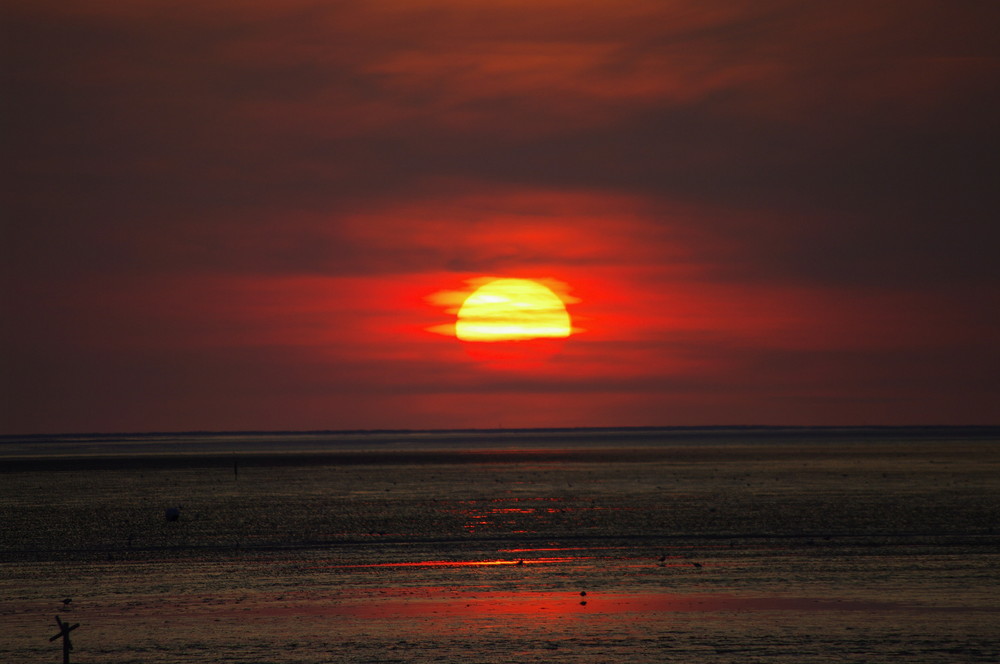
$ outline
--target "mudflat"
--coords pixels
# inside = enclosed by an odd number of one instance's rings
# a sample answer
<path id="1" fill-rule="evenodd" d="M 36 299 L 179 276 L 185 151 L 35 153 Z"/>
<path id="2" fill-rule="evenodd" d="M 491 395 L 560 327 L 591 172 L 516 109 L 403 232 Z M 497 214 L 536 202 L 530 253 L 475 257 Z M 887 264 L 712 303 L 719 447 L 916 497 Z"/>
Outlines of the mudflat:
<path id="1" fill-rule="evenodd" d="M 671 433 L 600 433 L 426 435 L 350 442 L 276 436 L 266 439 L 160 442 L 59 447 L 41 456 L 10 453 L 0 460 L 0 499 L 5 521 L 0 533 L 0 659 L 46 663 L 57 658 L 55 614 L 75 623 L 73 662 L 467 662 L 471 661 L 802 662 L 851 661 L 996 662 L 1000 647 L 1000 445 L 992 435 L 913 435 L 905 431 L 797 433 L 757 431 L 679 437 Z M 181 508 L 175 522 L 165 517 L 172 507 Z"/>

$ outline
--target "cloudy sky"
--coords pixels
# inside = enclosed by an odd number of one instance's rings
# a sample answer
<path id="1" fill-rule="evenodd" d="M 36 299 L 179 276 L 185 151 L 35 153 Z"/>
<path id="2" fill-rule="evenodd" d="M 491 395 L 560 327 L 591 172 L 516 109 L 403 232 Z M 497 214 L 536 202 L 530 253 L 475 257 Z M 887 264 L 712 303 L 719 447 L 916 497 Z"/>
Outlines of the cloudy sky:
<path id="1" fill-rule="evenodd" d="M 0 433 L 216 430 L 743 424 L 998 424 L 1000 417 L 1000 4 L 992 0 L 762 1 L 612 0 L 210 1 L 8 0 L 3 7 L 3 197 Z M 455 321 L 446 297 L 487 276 L 538 279 L 561 285 L 578 332 L 542 361 L 498 368 L 440 329 Z"/>

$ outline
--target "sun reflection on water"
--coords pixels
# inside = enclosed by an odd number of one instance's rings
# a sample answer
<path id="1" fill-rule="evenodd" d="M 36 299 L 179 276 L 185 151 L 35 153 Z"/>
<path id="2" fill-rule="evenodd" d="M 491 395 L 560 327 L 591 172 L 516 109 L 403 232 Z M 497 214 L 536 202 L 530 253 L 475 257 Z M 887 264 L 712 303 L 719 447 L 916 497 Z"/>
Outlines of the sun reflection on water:
<path id="1" fill-rule="evenodd" d="M 436 560 L 392 562 L 358 564 L 330 565 L 312 567 L 309 569 L 349 569 L 372 568 L 424 568 L 457 567 L 515 566 L 566 563 L 595 558 L 590 556 L 569 556 L 565 557 L 545 557 L 521 559 L 457 560 Z"/>

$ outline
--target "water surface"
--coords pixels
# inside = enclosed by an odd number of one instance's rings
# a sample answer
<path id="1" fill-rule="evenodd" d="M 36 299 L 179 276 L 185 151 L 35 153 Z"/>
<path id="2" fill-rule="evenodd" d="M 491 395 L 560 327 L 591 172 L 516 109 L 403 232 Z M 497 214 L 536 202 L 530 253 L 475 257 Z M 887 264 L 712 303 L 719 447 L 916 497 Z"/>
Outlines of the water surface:
<path id="1" fill-rule="evenodd" d="M 6 438 L 0 441 L 0 498 L 5 526 L 0 532 L 0 661 L 49 662 L 58 657 L 54 615 L 76 622 L 74 661 L 85 662 L 842 662 L 847 661 L 994 662 L 1000 655 L 1000 437 L 994 429 L 717 429 L 201 434 Z M 180 520 L 168 523 L 163 510 L 182 505 Z"/>

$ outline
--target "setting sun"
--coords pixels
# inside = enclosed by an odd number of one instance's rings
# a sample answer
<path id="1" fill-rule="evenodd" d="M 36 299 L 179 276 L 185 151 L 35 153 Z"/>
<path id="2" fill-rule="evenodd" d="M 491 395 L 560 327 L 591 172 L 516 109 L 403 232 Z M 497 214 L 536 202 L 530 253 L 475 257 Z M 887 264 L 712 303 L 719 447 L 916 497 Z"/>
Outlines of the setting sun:
<path id="1" fill-rule="evenodd" d="M 491 281 L 483 285 L 466 298 L 458 312 L 455 333 L 456 337 L 464 341 L 510 341 L 543 338 L 564 338 L 570 336 L 572 329 L 570 318 L 563 301 L 556 293 L 541 283 L 525 279 L 504 278 Z"/>

